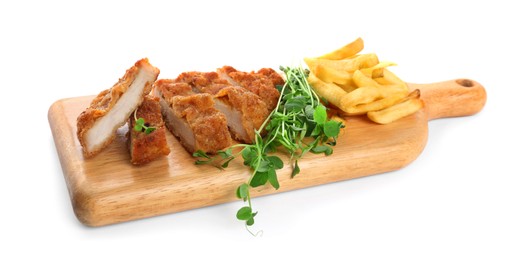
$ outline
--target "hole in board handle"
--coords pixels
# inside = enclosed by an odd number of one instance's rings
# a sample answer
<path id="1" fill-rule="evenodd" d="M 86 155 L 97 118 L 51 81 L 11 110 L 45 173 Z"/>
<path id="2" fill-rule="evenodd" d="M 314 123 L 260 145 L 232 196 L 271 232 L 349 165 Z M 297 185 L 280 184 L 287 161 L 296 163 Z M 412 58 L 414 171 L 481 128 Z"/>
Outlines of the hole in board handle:
<path id="1" fill-rule="evenodd" d="M 472 81 L 468 79 L 458 79 L 457 81 L 456 79 L 456 83 L 464 87 L 473 87 L 474 85 L 473 81 Z"/>

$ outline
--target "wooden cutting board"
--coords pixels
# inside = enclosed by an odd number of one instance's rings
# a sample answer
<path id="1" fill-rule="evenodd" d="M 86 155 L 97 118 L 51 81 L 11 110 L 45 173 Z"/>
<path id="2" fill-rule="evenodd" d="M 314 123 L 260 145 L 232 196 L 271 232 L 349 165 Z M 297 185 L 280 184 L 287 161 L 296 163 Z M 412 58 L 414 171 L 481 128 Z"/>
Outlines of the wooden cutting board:
<path id="1" fill-rule="evenodd" d="M 91 226 L 99 226 L 213 205 L 236 200 L 235 189 L 249 178 L 249 169 L 244 166 L 241 160 L 235 160 L 224 172 L 208 165 L 196 166 L 193 159 L 170 133 L 166 131 L 167 138 L 171 151 L 169 156 L 139 167 L 131 165 L 126 143 L 127 125 L 118 130 L 118 138 L 104 151 L 93 158 L 85 159 L 76 135 L 76 118 L 89 104 L 93 96 L 62 99 L 56 102 L 49 109 L 48 118 L 75 214 L 82 223 Z M 460 79 L 432 84 L 409 84 L 411 89 L 419 88 L 426 107 L 417 113 L 387 125 L 381 125 L 371 122 L 365 116 L 349 117 L 331 156 L 309 154 L 298 162 L 302 172 L 294 178 L 290 178 L 291 168 L 287 165 L 277 173 L 281 189 L 275 190 L 269 185 L 252 190 L 253 197 L 323 184 L 397 170 L 407 165 L 417 158 L 426 144 L 428 135 L 428 121 L 437 118 L 472 115 L 480 111 L 486 102 L 486 92 L 480 84 L 471 80 Z M 287 163 L 286 156 L 281 158 Z"/>

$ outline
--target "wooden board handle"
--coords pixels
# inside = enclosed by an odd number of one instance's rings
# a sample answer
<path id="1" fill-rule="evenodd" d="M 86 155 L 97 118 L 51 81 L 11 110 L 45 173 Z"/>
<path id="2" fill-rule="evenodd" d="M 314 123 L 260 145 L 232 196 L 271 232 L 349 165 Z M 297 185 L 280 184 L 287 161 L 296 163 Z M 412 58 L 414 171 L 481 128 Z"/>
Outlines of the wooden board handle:
<path id="1" fill-rule="evenodd" d="M 440 118 L 466 116 L 476 114 L 484 107 L 487 96 L 484 87 L 478 82 L 468 79 L 455 79 L 457 80 L 452 80 L 429 84 L 408 84 L 411 90 L 416 89 L 420 90 L 422 99 L 425 103 L 425 107 L 429 120 Z"/>

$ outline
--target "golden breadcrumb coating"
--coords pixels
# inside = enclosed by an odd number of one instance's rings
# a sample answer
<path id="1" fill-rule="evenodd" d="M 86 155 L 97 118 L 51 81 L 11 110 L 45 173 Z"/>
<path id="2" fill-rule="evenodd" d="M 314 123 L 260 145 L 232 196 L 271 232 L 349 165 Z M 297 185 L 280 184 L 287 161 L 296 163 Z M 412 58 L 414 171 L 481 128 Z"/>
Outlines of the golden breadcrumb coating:
<path id="1" fill-rule="evenodd" d="M 227 80 L 231 81 L 232 84 L 241 86 L 259 96 L 266 104 L 269 111 L 272 111 L 276 107 L 280 94 L 275 85 L 283 85 L 284 82 L 280 75 L 271 69 L 261 69 L 260 72 L 242 72 L 237 70 L 230 66 L 225 66 L 219 69 L 218 68 L 218 73 L 223 75 Z"/>

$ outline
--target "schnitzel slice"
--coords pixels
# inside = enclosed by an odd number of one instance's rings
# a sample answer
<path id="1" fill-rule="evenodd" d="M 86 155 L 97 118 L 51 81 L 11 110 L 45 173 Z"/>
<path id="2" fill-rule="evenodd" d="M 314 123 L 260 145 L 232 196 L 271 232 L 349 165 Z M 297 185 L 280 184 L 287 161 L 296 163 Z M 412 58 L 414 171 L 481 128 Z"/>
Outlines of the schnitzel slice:
<path id="1" fill-rule="evenodd" d="M 137 61 L 132 67 L 128 69 L 123 77 L 109 89 L 103 91 L 93 99 L 89 107 L 78 116 L 77 121 L 77 135 L 83 150 L 84 156 L 88 158 L 97 154 L 113 141 L 116 135 L 115 133 L 118 128 L 125 124 L 129 117 L 142 102 L 145 96 L 151 91 L 152 85 L 156 80 L 159 74 L 159 69 L 151 65 L 147 58 Z"/>
<path id="2" fill-rule="evenodd" d="M 135 165 L 145 164 L 158 158 L 169 154 L 170 150 L 167 144 L 166 139 L 165 128 L 158 97 L 154 97 L 150 95 L 146 95 L 142 103 L 129 118 L 129 128 L 128 137 L 129 149 L 131 157 L 131 163 Z M 143 127 L 139 129 L 134 129 L 139 119 L 144 120 Z"/>
<path id="3" fill-rule="evenodd" d="M 189 84 L 170 80 L 163 79 L 155 82 L 155 95 L 160 97 L 160 101 L 162 112 L 166 125 L 172 134 L 178 138 L 181 143 L 188 152 L 193 153 L 199 150 L 209 153 L 214 153 L 232 145 L 232 140 L 228 130 L 226 117 L 215 108 L 213 96 L 208 94 L 198 94 L 194 92 Z"/>

